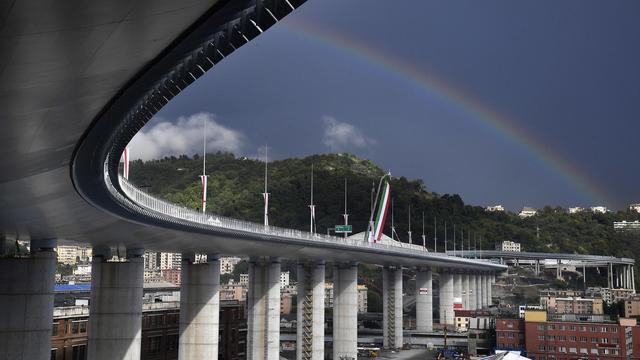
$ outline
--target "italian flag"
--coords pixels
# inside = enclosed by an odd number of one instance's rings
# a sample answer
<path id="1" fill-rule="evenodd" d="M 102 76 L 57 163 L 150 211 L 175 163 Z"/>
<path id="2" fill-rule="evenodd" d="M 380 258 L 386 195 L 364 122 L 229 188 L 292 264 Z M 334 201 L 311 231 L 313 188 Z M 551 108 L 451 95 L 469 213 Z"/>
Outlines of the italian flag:
<path id="1" fill-rule="evenodd" d="M 389 174 L 382 178 L 382 190 L 380 193 L 380 197 L 378 201 L 378 206 L 376 214 L 373 222 L 371 238 L 373 242 L 378 242 L 382 236 L 384 227 L 387 217 L 389 206 L 390 205 L 391 191 L 389 180 L 390 180 L 390 174 Z"/>

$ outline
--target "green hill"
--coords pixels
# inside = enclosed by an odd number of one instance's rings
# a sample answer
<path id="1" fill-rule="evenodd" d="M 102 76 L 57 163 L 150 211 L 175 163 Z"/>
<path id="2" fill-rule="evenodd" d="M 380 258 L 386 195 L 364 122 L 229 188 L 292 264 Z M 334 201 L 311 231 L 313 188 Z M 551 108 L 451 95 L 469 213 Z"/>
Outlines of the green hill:
<path id="1" fill-rule="evenodd" d="M 640 253 L 640 234 L 629 232 L 614 232 L 612 221 L 640 219 L 640 214 L 625 211 L 605 214 L 584 213 L 569 214 L 562 208 L 544 207 L 536 217 L 521 219 L 514 213 L 486 213 L 482 207 L 466 205 L 459 195 L 439 194 L 429 191 L 423 181 L 397 177 L 392 180 L 392 192 L 395 203 L 395 225 L 401 240 L 407 242 L 408 210 L 411 205 L 413 240 L 421 242 L 423 211 L 425 219 L 425 231 L 429 248 L 433 248 L 433 224 L 436 217 L 438 224 L 439 251 L 443 249 L 443 221 L 448 221 L 449 245 L 451 250 L 452 224 L 456 224 L 458 245 L 462 228 L 466 235 L 471 231 L 472 247 L 477 235 L 483 249 L 493 248 L 495 243 L 504 240 L 520 242 L 526 251 L 582 253 L 634 257 Z M 370 161 L 361 159 L 349 154 L 327 154 L 269 162 L 270 221 L 272 225 L 308 230 L 309 222 L 309 187 L 311 165 L 315 170 L 315 202 L 317 206 L 317 231 L 323 233 L 336 224 L 341 224 L 344 202 L 344 178 L 348 181 L 348 204 L 349 220 L 355 232 L 364 231 L 370 212 L 372 183 L 376 183 L 384 171 Z M 253 159 L 237 158 L 227 152 L 207 155 L 207 170 L 209 181 L 208 212 L 262 223 L 262 193 L 264 189 L 264 163 Z M 130 164 L 130 178 L 134 184 L 147 188 L 149 192 L 173 202 L 196 209 L 200 207 L 200 181 L 198 176 L 202 170 L 202 158 L 181 156 L 146 162 L 136 161 Z M 385 233 L 390 234 L 391 220 L 386 223 Z"/>

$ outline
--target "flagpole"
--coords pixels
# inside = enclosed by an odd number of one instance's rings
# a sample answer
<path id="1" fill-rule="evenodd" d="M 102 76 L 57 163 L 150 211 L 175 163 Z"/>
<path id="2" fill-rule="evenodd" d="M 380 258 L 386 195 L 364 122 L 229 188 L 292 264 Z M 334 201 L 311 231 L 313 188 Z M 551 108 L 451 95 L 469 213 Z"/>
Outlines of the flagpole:
<path id="1" fill-rule="evenodd" d="M 424 214 L 424 210 L 422 213 L 422 234 L 423 246 L 426 250 L 426 242 L 425 227 Z"/>
<path id="2" fill-rule="evenodd" d="M 412 240 L 411 223 L 411 205 L 409 205 L 409 213 L 408 228 L 409 244 L 412 244 Z"/>
<path id="3" fill-rule="evenodd" d="M 456 254 L 456 225 L 454 222 L 453 227 L 453 255 L 455 258 Z"/>
<path id="4" fill-rule="evenodd" d="M 437 252 L 437 218 L 438 217 L 434 216 L 434 252 Z"/>
<path id="5" fill-rule="evenodd" d="M 394 223 L 394 212 L 395 204 L 395 200 L 392 196 L 391 201 L 392 199 L 392 206 L 391 210 L 392 212 L 392 227 L 391 225 L 392 233 L 392 239 L 395 240 L 395 232 L 396 234 Z"/>
<path id="6" fill-rule="evenodd" d="M 445 219 L 444 226 L 444 249 L 445 255 L 447 252 L 448 235 L 447 233 L 447 222 Z"/>
<path id="7" fill-rule="evenodd" d="M 314 166 L 312 163 L 311 170 L 311 174 L 310 201 L 310 206 L 309 204 L 310 212 L 310 233 L 315 233 L 314 228 L 314 197 L 314 187 L 313 189 L 314 183 Z"/>
<path id="8" fill-rule="evenodd" d="M 202 188 L 203 186 L 202 193 L 202 209 L 203 215 L 206 211 L 207 190 L 207 186 L 206 163 L 206 129 L 207 121 L 206 116 L 203 120 L 203 170 L 201 178 Z"/>
<path id="9" fill-rule="evenodd" d="M 269 224 L 268 219 L 268 202 L 269 198 L 268 187 L 268 147 L 269 146 L 265 145 L 265 166 L 264 171 L 265 169 L 264 178 L 264 186 L 265 186 L 263 195 L 264 201 L 264 225 L 265 229 L 268 229 Z"/>
<path id="10" fill-rule="evenodd" d="M 345 176 L 344 181 L 344 195 L 345 193 L 344 202 L 344 211 L 343 215 L 345 224 L 346 227 L 348 224 L 348 215 L 349 217 L 347 210 L 347 179 Z M 344 234 L 345 240 L 348 236 L 348 234 L 346 231 Z"/>

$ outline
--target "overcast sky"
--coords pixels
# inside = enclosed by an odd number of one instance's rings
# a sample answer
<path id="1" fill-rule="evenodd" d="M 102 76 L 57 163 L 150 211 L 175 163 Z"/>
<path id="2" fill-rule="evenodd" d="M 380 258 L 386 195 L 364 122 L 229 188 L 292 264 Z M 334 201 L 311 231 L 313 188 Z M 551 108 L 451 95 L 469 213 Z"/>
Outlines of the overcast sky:
<path id="1" fill-rule="evenodd" d="M 208 120 L 209 148 L 231 151 L 239 155 L 256 156 L 265 143 L 276 158 L 345 151 L 369 158 L 398 177 L 423 178 L 429 190 L 445 193 L 459 193 L 467 203 L 479 205 L 503 204 L 511 209 L 546 205 L 577 206 L 604 205 L 618 209 L 640 200 L 640 151 L 640 1 L 458 1 L 310 0 L 297 11 L 225 60 L 170 102 L 136 138 L 132 157 L 154 158 L 169 154 L 202 153 L 202 121 Z"/>

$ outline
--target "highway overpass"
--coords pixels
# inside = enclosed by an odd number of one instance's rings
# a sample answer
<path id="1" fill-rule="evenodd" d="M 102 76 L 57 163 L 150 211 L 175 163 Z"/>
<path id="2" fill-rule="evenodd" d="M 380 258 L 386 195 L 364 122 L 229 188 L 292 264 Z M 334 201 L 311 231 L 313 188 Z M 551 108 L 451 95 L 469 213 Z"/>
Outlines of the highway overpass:
<path id="1" fill-rule="evenodd" d="M 249 333 L 248 358 L 277 359 L 279 327 L 279 259 L 299 259 L 299 310 L 298 359 L 323 359 L 323 288 L 326 261 L 334 265 L 334 318 L 339 319 L 334 328 L 334 357 L 355 357 L 357 262 L 384 266 L 385 347 L 398 348 L 402 346 L 402 270 L 411 269 L 417 272 L 419 331 L 432 329 L 432 273 L 439 273 L 441 323 L 453 323 L 453 298 L 461 298 L 467 308 L 481 308 L 491 302 L 491 283 L 505 266 L 480 260 L 458 258 L 413 247 L 361 243 L 275 228 L 261 228 L 232 219 L 196 219 L 169 204 L 158 207 L 159 199 L 142 199 L 139 191 L 118 176 L 118 162 L 125 145 L 159 109 L 190 84 L 240 48 L 301 5 L 305 0 L 217 0 L 64 1 L 44 0 L 36 4 L 25 2 L 0 3 L 0 109 L 1 171 L 0 242 L 0 320 L 0 358 L 21 359 L 49 359 L 56 243 L 63 241 L 89 242 L 94 248 L 88 356 L 92 359 L 137 359 L 140 353 L 140 325 L 144 249 L 183 252 L 181 310 L 180 359 L 213 358 L 217 355 L 219 270 L 217 258 L 222 255 L 250 256 Z M 27 256 L 13 253 L 15 240 L 31 240 L 31 253 Z M 209 254 L 207 263 L 195 264 L 194 253 Z M 127 251 L 114 258 L 113 248 Z"/>

